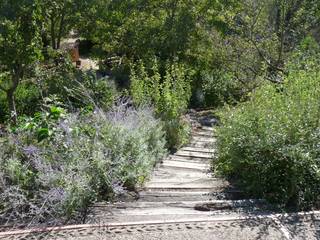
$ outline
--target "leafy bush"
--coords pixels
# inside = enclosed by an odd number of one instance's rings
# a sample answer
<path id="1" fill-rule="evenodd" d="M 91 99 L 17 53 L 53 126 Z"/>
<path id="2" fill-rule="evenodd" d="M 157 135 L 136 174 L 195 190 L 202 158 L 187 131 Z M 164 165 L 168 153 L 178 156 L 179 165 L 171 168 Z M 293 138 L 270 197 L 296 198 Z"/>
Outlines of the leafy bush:
<path id="1" fill-rule="evenodd" d="M 88 105 L 95 105 L 100 108 L 107 110 L 111 107 L 118 94 L 114 83 L 107 78 L 98 78 L 96 71 L 86 71 L 88 72 L 77 71 L 69 60 L 63 55 L 59 55 L 52 59 L 49 59 L 47 65 L 39 67 L 37 74 L 38 82 L 38 88 L 41 90 L 42 96 L 47 97 L 54 94 L 56 96 L 71 109 L 75 107 L 78 108 L 84 107 Z"/>
<path id="2" fill-rule="evenodd" d="M 203 106 L 221 106 L 225 103 L 231 103 L 237 101 L 241 96 L 241 85 L 233 78 L 232 73 L 225 71 L 216 69 L 208 73 L 206 71 L 202 77 L 202 88 L 204 95 L 204 101 Z"/>
<path id="3" fill-rule="evenodd" d="M 190 72 L 182 65 L 175 62 L 171 64 L 167 64 L 163 76 L 161 75 L 157 61 L 153 62 L 153 65 L 151 69 L 146 68 L 143 62 L 140 62 L 132 67 L 131 76 L 131 93 L 134 103 L 139 106 L 140 105 L 148 104 L 152 103 L 158 116 L 163 120 L 167 136 L 169 148 L 174 149 L 179 147 L 188 141 L 190 131 L 190 127 L 187 121 L 183 120 L 182 115 L 186 112 L 191 95 Z"/>
<path id="4" fill-rule="evenodd" d="M 229 108 L 225 113 L 221 114 L 222 126 L 218 130 L 218 157 L 217 170 L 222 174 L 236 179 L 249 192 L 266 198 L 283 206 L 304 209 L 320 205 L 320 150 L 320 107 L 319 103 L 320 89 L 320 73 L 318 68 L 306 70 L 292 69 L 284 84 L 278 86 L 271 84 L 267 84 L 253 94 L 251 101 L 241 104 L 236 108 Z"/>
<path id="5" fill-rule="evenodd" d="M 22 82 L 18 87 L 16 91 L 15 96 L 16 106 L 18 114 L 24 114 L 31 115 L 33 114 L 40 109 L 40 104 L 41 95 L 39 90 L 35 84 L 31 82 Z M 3 122 L 7 120 L 9 116 L 9 112 L 7 102 L 6 95 L 2 90 L 0 93 L 0 122 Z"/>
<path id="6" fill-rule="evenodd" d="M 75 69 L 68 57 L 59 52 L 58 52 L 46 60 L 46 64 L 35 64 L 33 70 L 27 75 L 25 77 L 24 81 L 20 83 L 15 93 L 15 97 L 17 110 L 19 116 L 32 116 L 35 112 L 39 111 L 41 106 L 46 98 L 55 95 L 64 105 L 69 110 L 73 110 L 76 108 L 81 108 L 90 106 L 95 107 L 95 106 L 107 111 L 112 105 L 119 94 L 113 81 L 108 78 L 98 78 L 96 71 L 91 71 L 83 72 Z M 6 95 L 3 91 L 0 91 L 0 122 L 5 122 L 8 118 L 9 113 Z"/>
<path id="7" fill-rule="evenodd" d="M 32 224 L 45 223 L 55 224 L 72 220 L 76 221 L 84 216 L 89 205 L 96 200 L 109 200 L 113 197 L 144 182 L 157 160 L 162 158 L 166 152 L 165 147 L 164 133 L 159 121 L 155 120 L 152 109 L 146 107 L 135 110 L 122 103 L 114 106 L 112 110 L 106 113 L 98 108 L 94 113 L 74 114 L 67 114 L 60 108 L 50 107 L 48 111 L 32 121 L 27 121 L 13 132 L 0 139 L 0 213 L 2 224 L 14 222 L 18 224 L 28 222 Z M 51 134 L 38 138 L 38 130 L 43 128 L 44 122 Z M 31 127 L 30 122 L 36 122 Z"/>

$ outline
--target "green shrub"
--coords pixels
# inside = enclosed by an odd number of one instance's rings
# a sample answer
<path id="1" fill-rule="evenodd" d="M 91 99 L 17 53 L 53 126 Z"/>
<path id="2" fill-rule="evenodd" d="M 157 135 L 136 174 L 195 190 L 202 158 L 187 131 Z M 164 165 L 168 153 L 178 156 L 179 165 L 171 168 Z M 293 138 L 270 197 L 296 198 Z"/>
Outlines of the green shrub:
<path id="1" fill-rule="evenodd" d="M 44 97 L 47 97 L 53 95 L 57 96 L 69 109 L 86 107 L 88 105 L 94 105 L 105 110 L 111 107 L 118 94 L 115 84 L 109 78 L 98 78 L 96 71 L 86 71 L 88 72 L 77 71 L 72 65 L 70 61 L 62 56 L 61 59 L 55 60 L 59 63 L 49 61 L 48 65 L 42 66 L 38 69 L 37 77 L 41 80 L 38 81 L 38 87 Z"/>
<path id="2" fill-rule="evenodd" d="M 241 85 L 234 78 L 231 73 L 221 70 L 216 69 L 210 72 L 203 73 L 202 80 L 203 81 L 202 86 L 202 90 L 204 94 L 204 101 L 203 105 L 209 107 L 214 107 L 221 106 L 226 103 L 231 103 L 235 102 L 241 98 Z"/>
<path id="3" fill-rule="evenodd" d="M 34 71 L 25 76 L 24 81 L 20 83 L 15 93 L 15 97 L 17 110 L 19 116 L 32 116 L 35 112 L 39 111 L 44 99 L 53 95 L 60 99 L 60 100 L 68 110 L 74 110 L 74 108 L 82 108 L 90 105 L 93 107 L 98 107 L 107 111 L 112 105 L 115 100 L 119 95 L 115 85 L 109 78 L 97 78 L 95 71 L 87 72 L 77 71 L 67 57 L 59 53 L 55 53 L 58 55 L 48 59 L 46 64 L 42 64 L 36 65 Z M 5 122 L 7 119 L 9 114 L 5 92 L 0 91 L 0 122 Z"/>
<path id="4" fill-rule="evenodd" d="M 68 91 L 69 105 L 77 108 L 81 108 L 90 106 L 100 108 L 107 112 L 111 108 L 115 101 L 120 95 L 116 88 L 115 83 L 111 79 L 107 78 L 97 78 L 96 73 L 94 72 L 89 72 L 85 73 L 82 73 L 78 75 L 77 79 L 72 80 L 73 85 L 66 90 Z"/>
<path id="5" fill-rule="evenodd" d="M 190 71 L 181 64 L 175 62 L 171 64 L 167 64 L 163 76 L 161 75 L 157 61 L 154 61 L 151 69 L 147 69 L 142 61 L 132 67 L 131 76 L 131 95 L 135 104 L 138 105 L 153 104 L 157 115 L 163 120 L 169 148 L 175 149 L 186 143 L 189 138 L 190 132 L 190 124 L 186 121 L 183 120 L 183 115 L 187 109 L 191 95 L 190 75 Z"/>
<path id="6" fill-rule="evenodd" d="M 113 197 L 144 182 L 149 175 L 156 162 L 166 154 L 164 133 L 160 122 L 154 118 L 153 111 L 149 108 L 132 109 L 122 102 L 107 113 L 100 109 L 96 109 L 95 112 L 80 114 L 68 114 L 60 108 L 51 106 L 46 113 L 38 114 L 33 120 L 24 121 L 16 130 L 0 140 L 0 211 L 2 224 L 9 223 L 25 223 L 36 224 L 40 222 L 51 223 L 59 223 L 69 221 L 80 221 L 79 217 L 83 217 L 89 205 L 93 202 L 99 200 L 109 200 Z M 38 139 L 38 130 L 46 128 L 52 133 L 43 138 Z"/>
<path id="7" fill-rule="evenodd" d="M 15 98 L 17 111 L 19 115 L 32 115 L 37 111 L 41 108 L 40 107 L 41 94 L 35 83 L 29 82 L 22 82 L 18 87 L 15 93 Z M 0 93 L 0 122 L 4 122 L 7 120 L 9 113 L 7 102 L 6 95 L 2 90 Z"/>
<path id="8" fill-rule="evenodd" d="M 218 130 L 218 156 L 217 169 L 221 174 L 235 178 L 249 192 L 258 196 L 264 197 L 282 206 L 303 209 L 313 206 L 319 206 L 320 194 L 320 149 L 320 126 L 319 122 L 320 116 L 320 106 L 319 102 L 320 90 L 320 73 L 318 69 L 306 71 L 302 70 L 292 70 L 282 86 L 267 84 L 253 94 L 251 101 L 241 104 L 235 108 L 229 108 L 225 113 L 221 114 L 222 126 Z"/>

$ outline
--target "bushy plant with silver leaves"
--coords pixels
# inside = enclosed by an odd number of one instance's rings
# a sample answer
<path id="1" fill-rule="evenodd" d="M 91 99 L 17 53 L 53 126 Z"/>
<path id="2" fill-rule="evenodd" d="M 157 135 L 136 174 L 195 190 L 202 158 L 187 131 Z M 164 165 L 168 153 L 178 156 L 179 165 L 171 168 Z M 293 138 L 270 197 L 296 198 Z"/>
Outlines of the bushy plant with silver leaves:
<path id="1" fill-rule="evenodd" d="M 120 101 L 107 113 L 100 109 L 96 109 L 93 113 L 85 114 L 78 113 L 66 114 L 53 125 L 53 134 L 46 138 L 39 141 L 32 130 L 19 129 L 16 133 L 4 134 L 0 141 L 0 216 L 1 224 L 27 224 L 35 225 L 40 223 L 54 225 L 69 222 L 80 222 L 86 215 L 87 209 L 94 201 L 109 200 L 115 196 L 133 188 L 145 181 L 156 162 L 166 154 L 164 132 L 159 121 L 154 118 L 153 110 L 148 107 L 142 107 L 135 109 Z"/>

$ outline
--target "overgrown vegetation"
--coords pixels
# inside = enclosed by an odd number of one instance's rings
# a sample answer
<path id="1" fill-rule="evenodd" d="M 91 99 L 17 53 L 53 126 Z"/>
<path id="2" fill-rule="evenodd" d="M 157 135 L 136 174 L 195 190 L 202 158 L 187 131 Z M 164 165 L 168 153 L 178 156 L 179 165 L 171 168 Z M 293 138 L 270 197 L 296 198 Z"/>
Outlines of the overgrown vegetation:
<path id="1" fill-rule="evenodd" d="M 222 113 L 222 126 L 218 130 L 219 139 L 218 144 L 218 159 L 217 170 L 221 173 L 237 180 L 244 189 L 257 196 L 262 196 L 283 207 L 288 207 L 294 209 L 309 209 L 314 206 L 320 207 L 320 194 L 319 190 L 320 178 L 319 150 L 320 108 L 319 101 L 320 87 L 319 62 L 317 58 L 306 56 L 308 49 L 304 48 L 296 53 L 294 59 L 300 59 L 299 64 L 290 64 L 289 74 L 281 85 L 267 84 L 252 94 L 250 101 L 241 104 L 234 108 L 230 108 Z M 313 51 L 320 48 L 313 44 Z"/>
<path id="2" fill-rule="evenodd" d="M 163 120 L 167 136 L 168 147 L 176 149 L 180 147 L 188 141 L 191 127 L 187 121 L 184 121 L 183 116 L 186 112 L 191 95 L 190 70 L 188 70 L 182 65 L 175 62 L 171 64 L 166 64 L 163 77 L 162 78 L 159 72 L 159 67 L 156 60 L 152 65 L 152 69 L 147 69 L 141 60 L 138 64 L 132 67 L 131 78 L 131 93 L 134 103 L 138 105 L 142 105 L 152 103 L 158 116 Z"/>
<path id="3" fill-rule="evenodd" d="M 54 224 L 63 223 L 71 219 L 75 220 L 85 216 L 85 211 L 92 202 L 100 200 L 109 200 L 129 189 L 133 189 L 147 179 L 151 170 L 158 160 L 166 155 L 164 133 L 160 122 L 154 118 L 152 110 L 147 107 L 136 109 L 128 107 L 125 103 L 121 103 L 108 112 L 97 109 L 92 113 L 68 113 L 60 107 L 48 106 L 48 110 L 42 114 L 25 120 L 14 131 L 1 139 L 0 197 L 1 223 L 12 223 L 19 224 L 27 222 L 33 224 L 45 222 Z"/>
<path id="4" fill-rule="evenodd" d="M 88 205 L 100 199 L 110 199 L 120 191 L 133 189 L 147 178 L 154 164 L 168 150 L 175 151 L 189 140 L 190 124 L 184 116 L 189 108 L 218 108 L 225 106 L 221 113 L 222 125 L 219 129 L 219 153 L 217 170 L 225 176 L 234 178 L 251 193 L 282 205 L 302 209 L 319 205 L 318 151 L 319 77 L 320 5 L 318 0 L 216 0 L 187 1 L 183 0 L 118 1 L 106 0 L 0 0 L 0 9 L 0 223 L 18 222 L 51 223 L 78 219 L 84 215 Z M 98 62 L 96 69 L 77 68 L 65 46 L 77 39 L 80 41 L 80 55 Z"/>

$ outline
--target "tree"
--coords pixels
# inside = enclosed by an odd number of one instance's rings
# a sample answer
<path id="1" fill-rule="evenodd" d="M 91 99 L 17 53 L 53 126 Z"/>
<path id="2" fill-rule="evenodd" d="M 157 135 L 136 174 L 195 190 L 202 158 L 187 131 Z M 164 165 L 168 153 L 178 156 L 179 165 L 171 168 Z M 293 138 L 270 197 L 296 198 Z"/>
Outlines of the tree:
<path id="1" fill-rule="evenodd" d="M 45 0 L 41 2 L 44 15 L 44 29 L 45 35 L 49 36 L 51 43 L 51 47 L 54 49 L 59 49 L 60 47 L 62 37 L 66 35 L 71 31 L 80 15 L 79 14 L 79 10 L 78 6 L 81 1 L 71 0 Z"/>
<path id="2" fill-rule="evenodd" d="M 241 37 L 249 42 L 257 55 L 257 59 L 260 58 L 267 71 L 267 79 L 278 84 L 282 82 L 282 75 L 285 74 L 285 67 L 287 58 L 291 51 L 299 44 L 301 40 L 309 34 L 314 27 L 318 25 L 319 21 L 317 14 L 320 5 L 318 0 L 263 0 L 259 1 L 253 0 L 248 0 L 243 2 L 243 9 L 239 16 L 239 20 L 236 27 L 237 31 Z"/>
<path id="3" fill-rule="evenodd" d="M 165 0 L 161 1 L 155 0 L 125 0 L 121 1 L 101 0 L 92 0 L 86 7 L 87 11 L 83 13 L 81 22 L 79 28 L 84 37 L 89 38 L 102 47 L 102 49 L 111 55 L 125 56 L 128 58 L 143 58 L 147 59 L 155 55 L 159 58 L 164 61 L 178 57 L 185 60 L 188 53 L 196 49 L 198 43 L 205 43 L 200 39 L 204 36 L 199 33 L 209 25 L 222 26 L 223 20 L 219 18 L 219 10 L 222 10 L 224 6 L 233 4 L 233 1 L 191 0 Z"/>
<path id="4" fill-rule="evenodd" d="M 41 44 L 39 26 L 39 21 L 41 17 L 41 13 L 38 0 L 1 0 L 0 11 L 0 90 L 5 92 L 11 116 L 12 123 L 15 124 L 17 120 L 17 114 L 15 100 L 15 92 L 19 84 L 23 78 L 29 66 L 33 63 L 41 58 Z"/>

